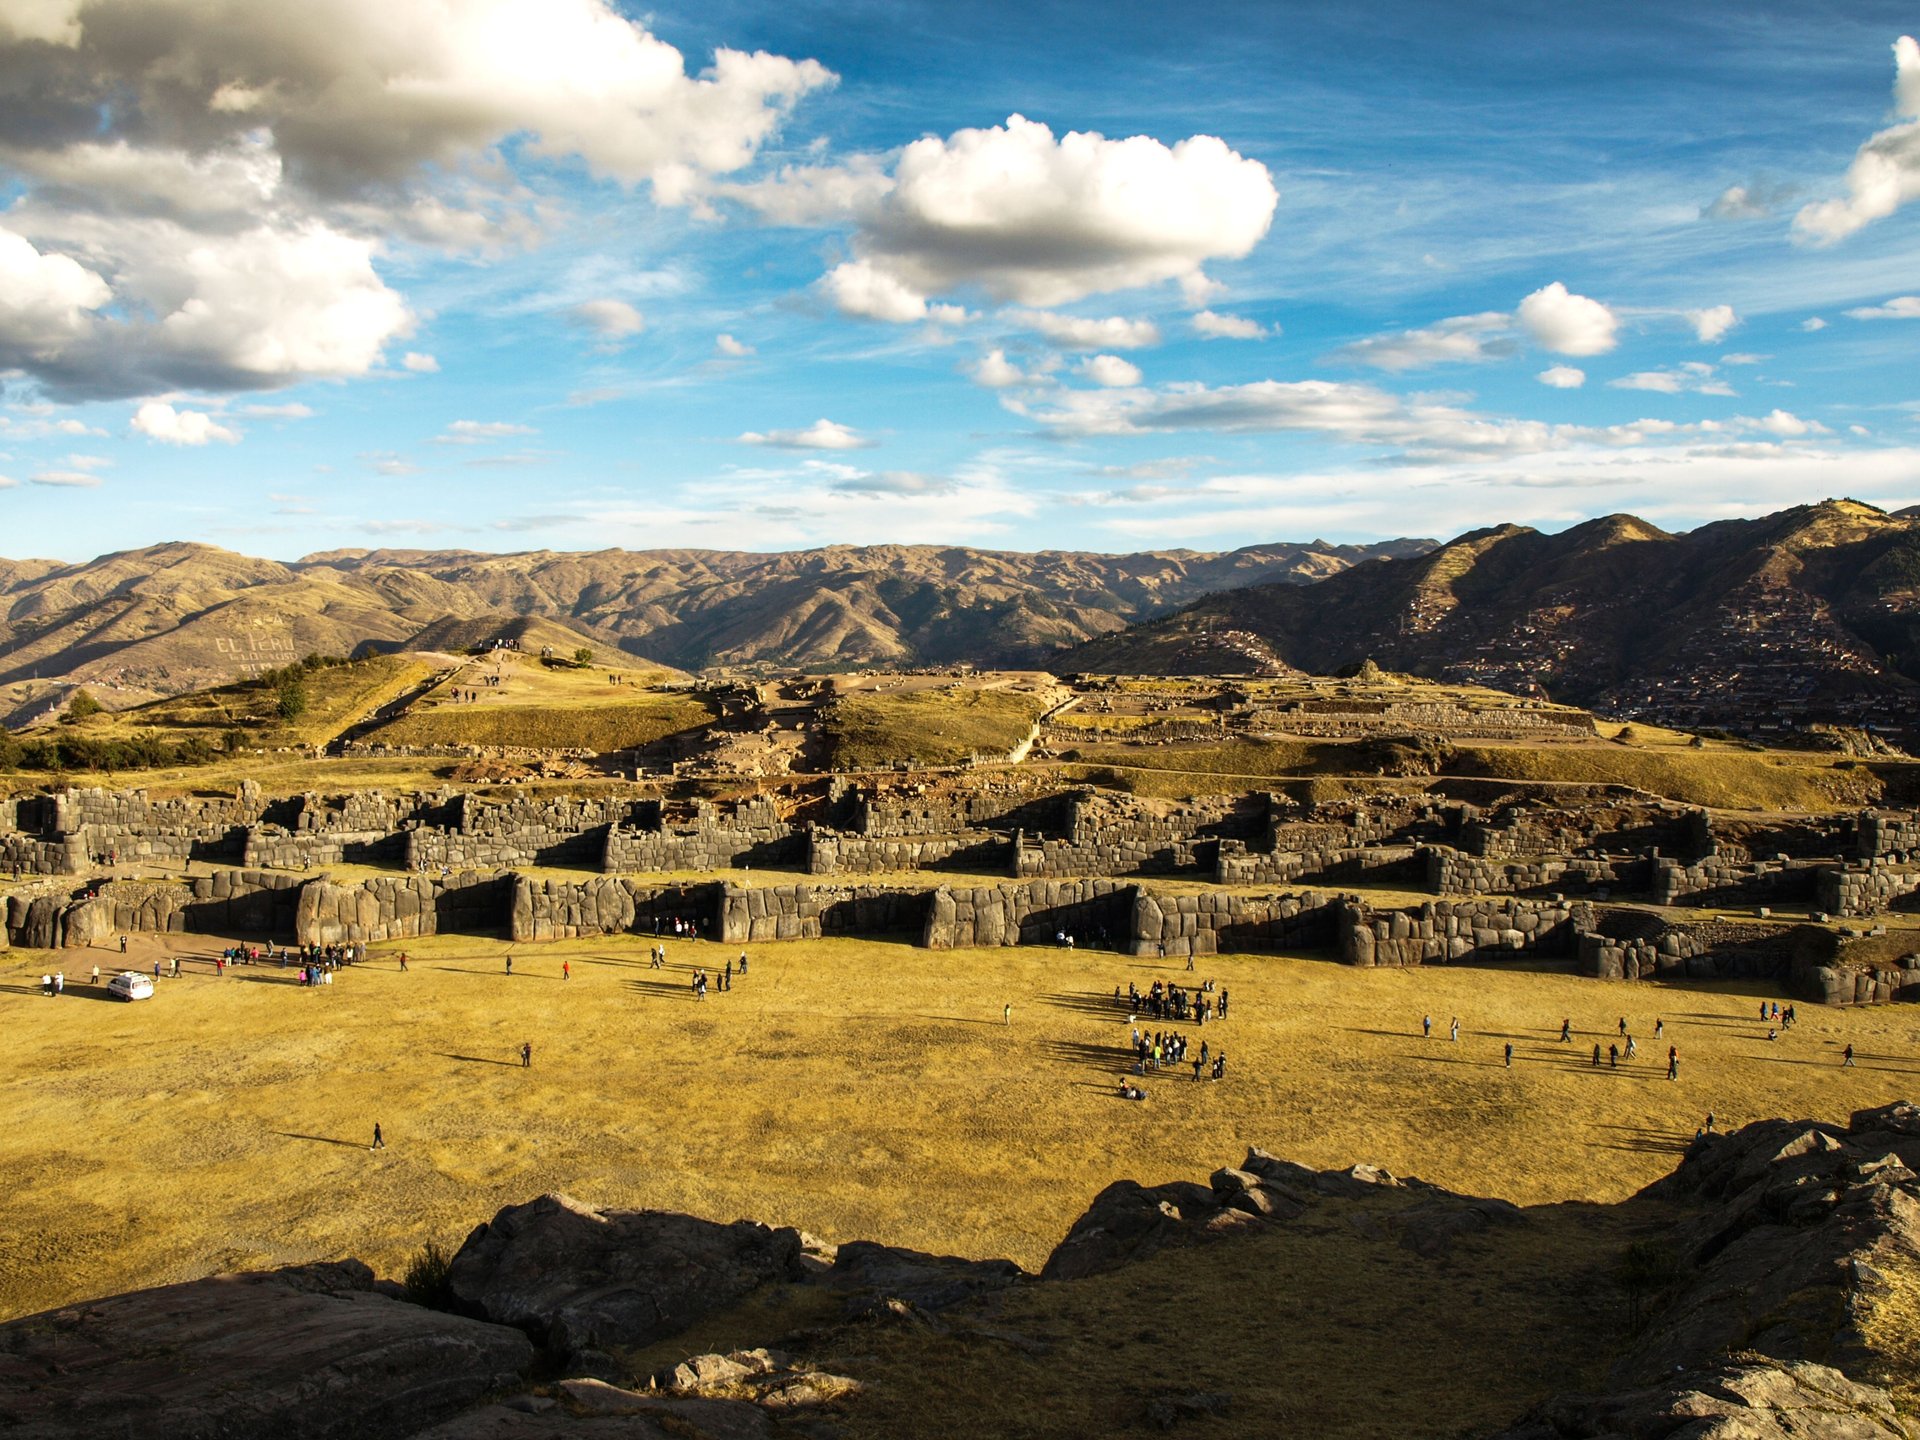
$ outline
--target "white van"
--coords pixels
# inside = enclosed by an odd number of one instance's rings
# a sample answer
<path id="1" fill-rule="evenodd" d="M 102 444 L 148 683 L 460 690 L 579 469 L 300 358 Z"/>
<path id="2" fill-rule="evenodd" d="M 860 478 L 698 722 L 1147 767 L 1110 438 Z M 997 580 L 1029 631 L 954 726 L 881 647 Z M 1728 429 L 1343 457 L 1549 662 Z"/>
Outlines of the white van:
<path id="1" fill-rule="evenodd" d="M 107 991 L 110 997 L 128 1001 L 151 998 L 154 993 L 154 983 L 150 977 L 129 971 L 115 976 L 108 982 Z"/>

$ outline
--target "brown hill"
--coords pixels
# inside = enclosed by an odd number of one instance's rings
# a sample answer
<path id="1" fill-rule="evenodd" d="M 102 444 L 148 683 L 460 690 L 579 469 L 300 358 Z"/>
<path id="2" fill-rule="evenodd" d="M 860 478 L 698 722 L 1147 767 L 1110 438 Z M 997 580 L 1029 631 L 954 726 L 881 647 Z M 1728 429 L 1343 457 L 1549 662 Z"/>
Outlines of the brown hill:
<path id="1" fill-rule="evenodd" d="M 1631 516 L 1606 516 L 1552 536 L 1514 525 L 1474 531 L 1423 555 L 1356 567 L 1308 589 L 1261 585 L 1207 598 L 1181 613 L 1078 648 L 1059 663 L 1093 672 L 1224 673 L 1251 668 L 1249 655 L 1323 674 L 1366 661 L 1432 678 L 1478 682 L 1600 710 L 1685 726 L 1767 731 L 1825 722 L 1907 731 L 1920 683 L 1920 522 L 1841 499 L 1671 535 Z"/>
<path id="2" fill-rule="evenodd" d="M 195 544 L 166 544 L 66 566 L 44 561 L 0 561 L 0 711 L 31 712 L 82 683 L 113 706 L 238 679 L 313 652 L 348 654 L 362 647 L 417 648 L 427 627 L 468 621 L 489 632 L 511 617 L 553 620 L 596 645 L 690 670 L 716 664 L 1025 663 L 1232 585 L 1317 579 L 1378 555 L 1417 553 L 1433 542 L 1400 541 L 1381 546 L 1265 545 L 1222 554 L 1174 551 L 1127 555 L 995 552 L 930 546 L 835 547 L 778 554 L 683 550 L 495 555 L 458 551 L 334 551 L 285 565 Z"/>

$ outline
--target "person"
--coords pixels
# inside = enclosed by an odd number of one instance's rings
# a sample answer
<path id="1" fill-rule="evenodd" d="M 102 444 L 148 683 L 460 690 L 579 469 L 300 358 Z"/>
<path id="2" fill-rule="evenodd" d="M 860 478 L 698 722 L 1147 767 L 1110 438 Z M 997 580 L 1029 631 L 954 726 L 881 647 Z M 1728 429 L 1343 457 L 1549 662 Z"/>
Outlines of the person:
<path id="1" fill-rule="evenodd" d="M 1630 1034 L 1627 1038 L 1627 1044 L 1625 1048 L 1624 1057 L 1629 1060 L 1633 1059 L 1637 1052 L 1636 1040 Z"/>
<path id="2" fill-rule="evenodd" d="M 523 1068 L 530 1068 L 531 1062 L 532 1047 L 530 1042 L 523 1042 L 520 1051 Z"/>
<path id="3" fill-rule="evenodd" d="M 1595 1068 L 1599 1067 L 1601 1055 L 1601 1046 L 1596 1042 L 1593 1047 L 1591 1064 Z"/>
<path id="4" fill-rule="evenodd" d="M 1512 1042 L 1507 1042 L 1504 1048 L 1504 1063 L 1507 1068 L 1511 1068 L 1513 1059 L 1513 1052 L 1514 1048 Z"/>
<path id="5" fill-rule="evenodd" d="M 1714 1133 L 1715 1125 L 1715 1114 L 1709 1111 L 1705 1119 L 1704 1131 L 1709 1134 Z"/>
<path id="6" fill-rule="evenodd" d="M 739 973 L 744 976 L 747 972 L 748 968 L 748 958 L 747 953 L 743 950 L 739 958 Z"/>
<path id="7" fill-rule="evenodd" d="M 1619 1052 L 1617 1044 L 1609 1044 L 1608 1051 L 1609 1068 L 1617 1068 L 1618 1064 Z"/>
<path id="8" fill-rule="evenodd" d="M 1766 1037 L 1769 1042 L 1777 1040 L 1777 1029 L 1770 1027 Z"/>
<path id="9" fill-rule="evenodd" d="M 1664 1022 L 1663 1018 L 1657 1018 L 1654 1033 L 1656 1039 L 1663 1037 L 1664 1027 Z"/>
<path id="10" fill-rule="evenodd" d="M 1668 1073 L 1667 1078 L 1671 1081 L 1677 1081 L 1677 1051 L 1670 1051 Z"/>
<path id="11" fill-rule="evenodd" d="M 570 961 L 563 960 L 563 981 L 570 981 Z"/>
<path id="12" fill-rule="evenodd" d="M 1627 1034 L 1627 1020 L 1624 1016 L 1619 1018 L 1618 1025 L 1618 1033 L 1623 1036 Z"/>
<path id="13" fill-rule="evenodd" d="M 1431 1015 L 1429 1014 L 1423 1016 L 1422 1026 L 1424 1038 L 1430 1038 L 1432 1019 Z"/>
<path id="14" fill-rule="evenodd" d="M 385 1147 L 381 1126 L 377 1121 L 373 1128 L 373 1139 L 369 1150 L 377 1150 Z"/>
<path id="15" fill-rule="evenodd" d="M 128 937 L 123 933 L 119 938 L 119 949 L 121 954 L 124 955 L 128 952 Z"/>
<path id="16" fill-rule="evenodd" d="M 1843 1052 L 1843 1068 L 1854 1067 L 1854 1047 L 1848 1042 Z"/>
<path id="17" fill-rule="evenodd" d="M 93 965 L 91 975 L 91 983 L 98 986 L 100 973 L 98 965 Z"/>
<path id="18" fill-rule="evenodd" d="M 511 952 L 508 952 L 505 958 L 505 973 L 510 977 L 513 972 L 513 961 Z"/>
<path id="19" fill-rule="evenodd" d="M 1450 1032 L 1451 1041 L 1457 1043 L 1459 1037 L 1460 1027 L 1457 1016 L 1452 1018 Z"/>
<path id="20" fill-rule="evenodd" d="M 1563 1018 L 1563 1021 L 1560 1034 L 1560 1041 L 1564 1043 L 1570 1041 L 1570 1018 Z"/>
<path id="21" fill-rule="evenodd" d="M 54 978 L 54 992 L 56 996 L 62 994 L 64 990 L 64 971 L 56 971 Z"/>
<path id="22" fill-rule="evenodd" d="M 1011 1006 L 1010 1003 L 1003 1005 L 1003 1022 L 1006 1027 L 1010 1029 L 1011 1019 Z"/>
<path id="23" fill-rule="evenodd" d="M 408 954 L 404 950 L 399 953 L 399 968 L 403 973 L 408 971 Z"/>
<path id="24" fill-rule="evenodd" d="M 1193 956 L 1189 955 L 1186 961 L 1186 970 L 1190 972 L 1195 969 Z"/>
<path id="25" fill-rule="evenodd" d="M 157 983 L 161 974 L 161 962 L 156 958 L 153 965 L 154 978 Z"/>

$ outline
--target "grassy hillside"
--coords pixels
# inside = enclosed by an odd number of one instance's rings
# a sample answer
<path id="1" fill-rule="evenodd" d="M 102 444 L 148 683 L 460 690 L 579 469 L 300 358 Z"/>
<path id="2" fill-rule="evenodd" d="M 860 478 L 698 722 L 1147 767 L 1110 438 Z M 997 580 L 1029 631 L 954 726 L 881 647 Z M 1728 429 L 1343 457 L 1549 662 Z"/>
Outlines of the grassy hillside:
<path id="1" fill-rule="evenodd" d="M 901 760 L 920 765 L 960 764 L 974 753 L 1005 754 L 1024 741 L 1049 702 L 1043 694 L 1003 689 L 954 689 L 848 696 L 833 703 L 826 711 L 823 726 L 831 768 L 847 770 L 886 768 Z"/>
<path id="2" fill-rule="evenodd" d="M 474 661 L 451 673 L 393 719 L 364 733 L 362 741 L 400 746 L 465 745 L 608 751 L 636 748 L 709 723 L 713 716 L 707 704 L 685 691 L 650 689 L 634 683 L 610 684 L 607 667 L 576 668 L 569 664 L 549 665 L 524 655 Z"/>

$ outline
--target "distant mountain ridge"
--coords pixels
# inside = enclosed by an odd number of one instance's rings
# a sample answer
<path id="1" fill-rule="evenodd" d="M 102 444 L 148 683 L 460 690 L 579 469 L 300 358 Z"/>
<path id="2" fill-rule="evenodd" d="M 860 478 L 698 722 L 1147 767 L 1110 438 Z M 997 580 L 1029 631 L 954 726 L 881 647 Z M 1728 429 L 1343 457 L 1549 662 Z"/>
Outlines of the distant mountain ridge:
<path id="1" fill-rule="evenodd" d="M 782 553 L 693 550 L 487 553 L 463 551 L 335 550 L 286 564 L 183 541 L 112 554 L 82 564 L 0 559 L 0 713 L 20 714 L 64 685 L 87 684 L 111 705 L 218 684 L 313 652 L 350 653 L 364 646 L 407 648 L 426 631 L 423 645 L 494 616 L 538 617 L 611 648 L 681 669 L 756 663 L 798 666 L 972 662 L 983 666 L 1042 665 L 1058 650 L 1235 585 L 1314 582 L 1366 560 L 1421 552 L 1434 541 L 1400 540 L 1378 545 L 1262 544 L 1224 553 L 1171 550 L 1114 555 L 1058 551 L 1027 553 L 930 546 L 836 546 Z"/>
<path id="2" fill-rule="evenodd" d="M 1210 596 L 1176 614 L 1080 645 L 1057 662 L 1063 668 L 1129 673 L 1229 673 L 1266 666 L 1330 673 L 1370 658 L 1386 667 L 1437 679 L 1470 680 L 1600 710 L 1685 725 L 1761 730 L 1826 722 L 1912 731 L 1920 700 L 1920 520 L 1837 499 L 1675 534 L 1628 515 L 1606 516 L 1552 535 L 1511 524 L 1473 531 L 1422 554 L 1354 568 L 1307 589 L 1261 585 Z"/>

